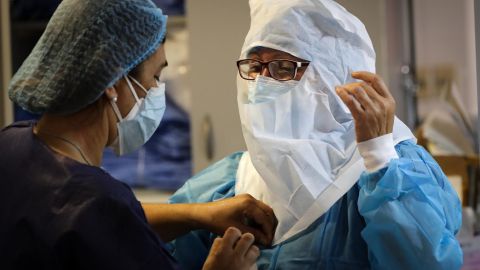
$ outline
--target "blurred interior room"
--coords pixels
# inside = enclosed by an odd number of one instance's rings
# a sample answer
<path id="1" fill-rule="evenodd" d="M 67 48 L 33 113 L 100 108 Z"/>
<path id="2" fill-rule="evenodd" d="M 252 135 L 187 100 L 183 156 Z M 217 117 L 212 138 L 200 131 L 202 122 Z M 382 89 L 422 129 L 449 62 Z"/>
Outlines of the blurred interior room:
<path id="1" fill-rule="evenodd" d="M 478 115 L 480 95 L 480 4 L 473 0 L 336 0 L 362 21 L 371 37 L 377 55 L 376 70 L 385 80 L 396 101 L 396 115 L 413 131 L 418 141 L 438 162 L 460 198 L 463 207 L 462 228 L 457 237 L 464 253 L 464 269 L 480 269 L 480 158 L 480 124 Z M 191 177 L 227 155 L 246 149 L 237 106 L 236 82 L 238 73 L 235 64 L 250 24 L 248 1 L 230 0 L 153 0 L 169 16 L 166 42 L 168 66 L 160 79 L 166 82 L 167 106 L 162 122 L 148 143 L 135 152 L 119 158 L 109 149 L 104 151 L 102 168 L 131 187 L 141 202 L 164 202 Z M 0 0 L 0 128 L 17 121 L 38 119 L 40 115 L 32 114 L 11 103 L 7 91 L 10 80 L 34 47 L 61 0 Z"/>

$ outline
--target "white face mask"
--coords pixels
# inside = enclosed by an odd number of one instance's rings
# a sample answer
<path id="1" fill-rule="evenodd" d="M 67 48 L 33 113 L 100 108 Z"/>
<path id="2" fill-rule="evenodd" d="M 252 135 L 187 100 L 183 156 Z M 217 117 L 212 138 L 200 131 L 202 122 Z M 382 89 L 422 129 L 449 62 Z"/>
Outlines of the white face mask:
<path id="1" fill-rule="evenodd" d="M 286 93 L 298 85 L 298 81 L 293 80 L 287 81 L 280 81 L 260 75 L 253 81 L 248 81 L 248 99 L 249 103 L 258 103 L 267 102 L 275 99 L 276 97 Z"/>
<path id="2" fill-rule="evenodd" d="M 157 129 L 160 123 L 166 108 L 165 93 L 165 83 L 157 83 L 157 87 L 154 87 L 147 91 L 140 83 L 133 78 L 125 76 L 129 88 L 136 101 L 133 107 L 124 119 L 122 117 L 116 103 L 111 100 L 111 104 L 116 115 L 119 121 L 117 124 L 118 136 L 114 143 L 111 146 L 116 154 L 119 156 L 130 153 L 138 149 L 147 142 Z M 146 94 L 145 98 L 138 98 L 134 88 L 130 80 L 131 80 L 145 92 Z"/>

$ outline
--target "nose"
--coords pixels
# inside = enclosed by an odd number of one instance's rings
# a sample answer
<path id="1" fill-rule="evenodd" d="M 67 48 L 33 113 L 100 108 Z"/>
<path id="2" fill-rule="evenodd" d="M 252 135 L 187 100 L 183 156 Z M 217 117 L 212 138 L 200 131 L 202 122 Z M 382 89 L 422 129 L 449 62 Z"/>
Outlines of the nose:
<path id="1" fill-rule="evenodd" d="M 271 77 L 270 73 L 269 72 L 268 66 L 266 65 L 265 64 L 262 68 L 261 75 L 265 77 Z"/>

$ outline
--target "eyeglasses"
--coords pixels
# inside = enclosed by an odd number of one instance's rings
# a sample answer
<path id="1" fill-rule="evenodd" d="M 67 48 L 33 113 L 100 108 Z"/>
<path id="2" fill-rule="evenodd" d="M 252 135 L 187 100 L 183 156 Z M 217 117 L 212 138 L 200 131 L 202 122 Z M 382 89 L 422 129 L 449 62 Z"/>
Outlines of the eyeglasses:
<path id="1" fill-rule="evenodd" d="M 265 62 L 253 59 L 245 59 L 237 61 L 237 66 L 241 77 L 246 80 L 255 80 L 258 75 L 262 73 L 265 67 L 267 68 L 269 73 L 272 78 L 281 81 L 285 81 L 292 80 L 296 77 L 298 69 L 309 65 L 309 62 L 301 62 L 283 59 L 279 59 Z"/>

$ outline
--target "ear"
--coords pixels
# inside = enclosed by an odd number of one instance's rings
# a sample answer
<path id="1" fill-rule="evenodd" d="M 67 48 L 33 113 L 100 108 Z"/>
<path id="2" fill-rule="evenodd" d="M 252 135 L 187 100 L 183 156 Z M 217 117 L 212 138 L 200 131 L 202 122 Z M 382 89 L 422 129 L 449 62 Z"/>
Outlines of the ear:
<path id="1" fill-rule="evenodd" d="M 113 86 L 111 87 L 110 87 L 106 89 L 105 88 L 104 94 L 107 98 L 109 100 L 115 100 L 118 96 L 118 94 L 114 86 Z"/>

